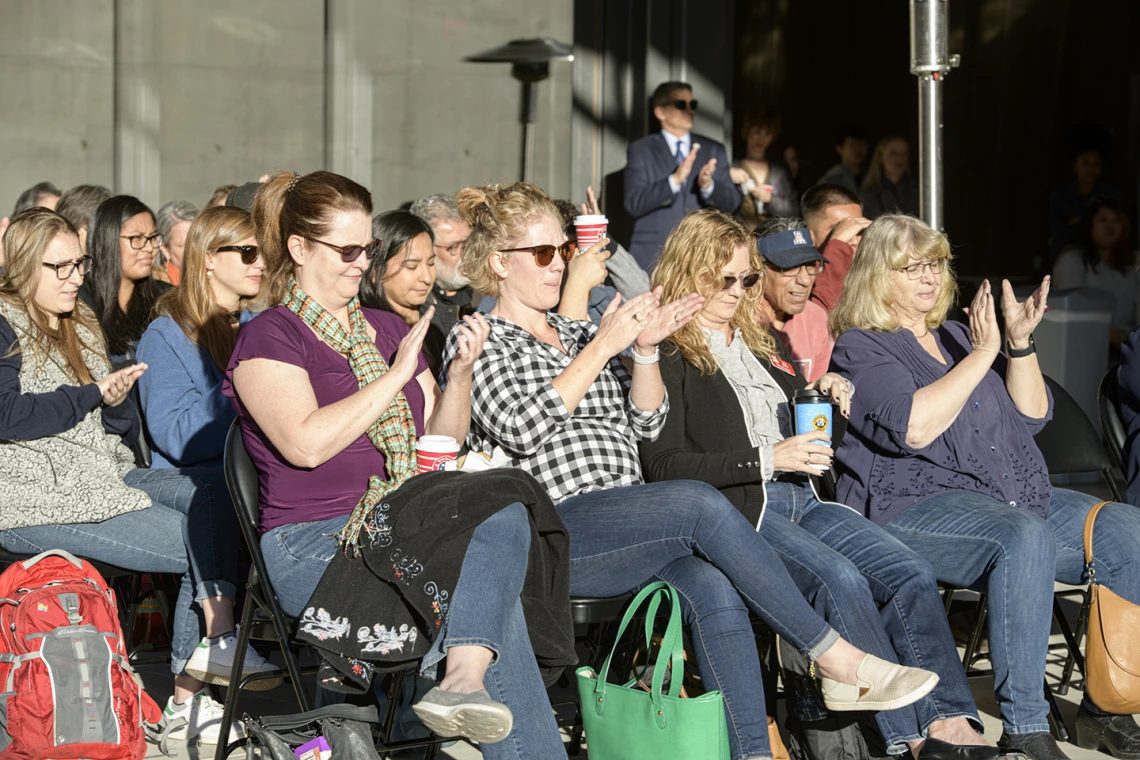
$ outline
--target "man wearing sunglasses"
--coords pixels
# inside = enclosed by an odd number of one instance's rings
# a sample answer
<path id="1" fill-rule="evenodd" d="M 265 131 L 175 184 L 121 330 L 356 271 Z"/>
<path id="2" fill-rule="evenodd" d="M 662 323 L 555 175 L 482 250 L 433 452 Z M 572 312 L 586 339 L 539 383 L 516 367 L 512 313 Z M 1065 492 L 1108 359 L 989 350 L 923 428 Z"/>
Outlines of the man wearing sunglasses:
<path id="1" fill-rule="evenodd" d="M 810 298 L 816 278 L 827 261 L 813 245 L 811 234 L 800 219 L 776 218 L 758 227 L 762 235 L 758 241 L 758 249 L 765 263 L 761 308 L 769 319 L 769 326 L 774 335 L 784 343 L 801 373 L 810 384 L 827 372 L 834 343 L 828 327 L 828 313 Z"/>
<path id="2" fill-rule="evenodd" d="M 668 235 L 686 214 L 710 205 L 733 214 L 742 204 L 742 196 L 730 177 L 726 150 L 720 142 L 692 132 L 694 115 L 698 104 L 688 83 L 672 81 L 658 85 L 651 99 L 653 113 L 661 125 L 661 130 L 629 145 L 624 173 L 624 207 L 634 221 L 629 251 L 643 268 L 651 269 Z"/>

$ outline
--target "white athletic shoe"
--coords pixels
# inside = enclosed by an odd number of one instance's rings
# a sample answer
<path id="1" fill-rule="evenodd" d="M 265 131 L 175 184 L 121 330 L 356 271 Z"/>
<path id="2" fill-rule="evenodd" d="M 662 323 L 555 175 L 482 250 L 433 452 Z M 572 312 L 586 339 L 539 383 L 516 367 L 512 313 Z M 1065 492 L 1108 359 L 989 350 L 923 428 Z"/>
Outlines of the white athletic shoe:
<path id="1" fill-rule="evenodd" d="M 206 638 L 202 639 L 185 666 L 185 672 L 188 676 L 207 683 L 219 685 L 229 685 L 237 644 L 237 636 L 232 632 L 212 639 Z M 279 669 L 263 658 L 247 645 L 242 674 L 243 678 L 255 673 L 271 672 Z M 246 688 L 257 691 L 273 689 L 282 683 L 283 679 L 279 677 L 252 681 Z"/>
<path id="2" fill-rule="evenodd" d="M 168 724 L 183 718 L 187 723 L 171 731 L 168 736 L 169 739 L 180 743 L 199 738 L 203 744 L 218 744 L 220 729 L 224 706 L 211 697 L 202 689 L 181 705 L 176 705 L 171 696 L 163 712 Z M 230 730 L 228 742 L 232 742 L 244 736 L 244 730 L 240 722 L 235 721 Z"/>

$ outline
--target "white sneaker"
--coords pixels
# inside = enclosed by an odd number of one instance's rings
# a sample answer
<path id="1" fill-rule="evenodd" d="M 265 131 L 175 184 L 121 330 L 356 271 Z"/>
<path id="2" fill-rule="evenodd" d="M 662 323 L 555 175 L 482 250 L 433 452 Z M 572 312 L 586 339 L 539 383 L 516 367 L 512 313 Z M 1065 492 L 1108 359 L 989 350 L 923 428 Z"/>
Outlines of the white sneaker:
<path id="1" fill-rule="evenodd" d="M 234 632 L 213 638 L 202 638 L 185 667 L 185 672 L 188 676 L 207 683 L 222 685 L 229 685 L 238 640 Z M 242 672 L 243 678 L 252 674 L 270 672 L 279 670 L 247 645 Z M 254 680 L 245 688 L 256 691 L 273 689 L 282 683 L 283 677 Z"/>
<path id="2" fill-rule="evenodd" d="M 185 743 L 198 737 L 203 744 L 218 744 L 221 722 L 225 707 L 210 696 L 202 689 L 181 705 L 176 705 L 171 696 L 163 712 L 168 724 L 180 719 L 186 720 L 185 724 L 173 730 L 167 735 L 169 740 Z M 244 736 L 244 730 L 240 722 L 235 721 L 230 730 L 228 742 L 232 742 Z"/>

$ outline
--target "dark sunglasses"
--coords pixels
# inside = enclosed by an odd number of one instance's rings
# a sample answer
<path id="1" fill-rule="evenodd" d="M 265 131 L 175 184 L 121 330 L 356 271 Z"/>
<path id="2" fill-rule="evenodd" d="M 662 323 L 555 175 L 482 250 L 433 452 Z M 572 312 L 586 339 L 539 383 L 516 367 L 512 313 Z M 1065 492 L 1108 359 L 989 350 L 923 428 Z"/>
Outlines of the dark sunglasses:
<path id="1" fill-rule="evenodd" d="M 215 248 L 213 252 L 226 252 L 230 251 L 240 253 L 242 263 L 247 266 L 253 265 L 256 261 L 259 255 L 259 249 L 257 245 L 229 245 Z"/>
<path id="2" fill-rule="evenodd" d="M 741 276 L 724 276 L 724 284 L 722 290 L 730 290 L 739 279 L 742 288 L 746 290 L 751 288 L 758 283 L 762 275 L 759 272 Z"/>
<path id="3" fill-rule="evenodd" d="M 314 238 L 307 238 L 312 242 L 316 242 L 336 251 L 340 254 L 341 258 L 344 263 L 351 263 L 356 261 L 360 256 L 363 253 L 369 261 L 375 258 L 383 244 L 381 240 L 375 237 L 368 245 L 361 245 L 355 244 L 343 246 L 339 246 Z"/>
<path id="4" fill-rule="evenodd" d="M 683 100 L 677 100 L 671 101 L 671 105 L 678 110 L 684 111 L 691 109 L 694 113 L 698 108 L 698 100 L 694 99 L 689 101 Z"/>
<path id="5" fill-rule="evenodd" d="M 511 249 L 504 249 L 500 252 L 526 252 L 534 255 L 536 263 L 539 267 L 547 267 L 552 263 L 556 251 L 565 262 L 569 262 L 576 256 L 578 248 L 576 243 L 568 241 L 560 246 L 556 246 L 548 244 Z"/>

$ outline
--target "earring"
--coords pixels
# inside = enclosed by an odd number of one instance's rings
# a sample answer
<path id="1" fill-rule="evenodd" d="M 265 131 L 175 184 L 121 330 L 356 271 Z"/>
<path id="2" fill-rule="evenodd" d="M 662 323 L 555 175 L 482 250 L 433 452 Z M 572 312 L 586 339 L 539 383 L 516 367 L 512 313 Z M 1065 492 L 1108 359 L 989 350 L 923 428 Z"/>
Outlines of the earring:
<path id="1" fill-rule="evenodd" d="M 208 269 L 207 272 L 207 279 L 212 278 L 213 274 L 213 270 L 212 269 Z"/>

